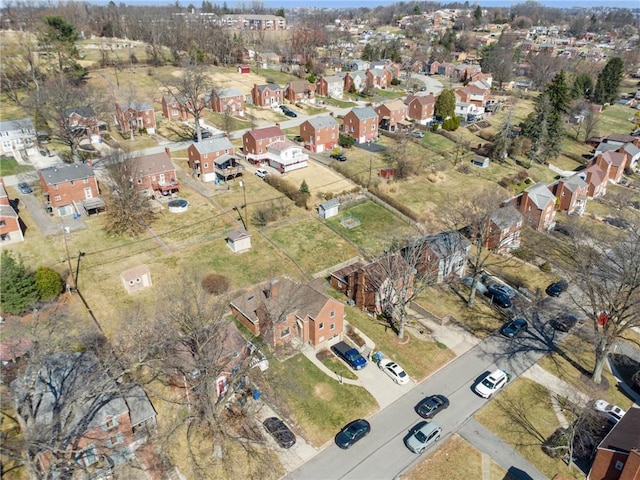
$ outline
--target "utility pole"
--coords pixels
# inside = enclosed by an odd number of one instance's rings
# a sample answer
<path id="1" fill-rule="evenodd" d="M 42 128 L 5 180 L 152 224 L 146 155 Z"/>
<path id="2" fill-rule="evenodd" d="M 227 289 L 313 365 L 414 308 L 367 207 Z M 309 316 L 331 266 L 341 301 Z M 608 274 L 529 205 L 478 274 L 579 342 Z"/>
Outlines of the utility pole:
<path id="1" fill-rule="evenodd" d="M 244 203 L 244 212 L 245 212 L 244 216 L 245 220 L 243 220 L 243 223 L 246 231 L 248 232 L 248 223 L 247 204 L 246 191 L 246 187 L 245 183 L 241 180 L 240 179 L 239 184 L 243 191 Z"/>
<path id="2" fill-rule="evenodd" d="M 67 235 L 68 235 L 70 231 L 69 227 L 63 227 L 63 240 L 65 248 L 66 256 L 69 270 L 69 274 L 72 282 L 73 283 L 72 287 L 77 290 L 77 282 L 76 277 L 73 270 L 71 259 L 69 251 Z"/>

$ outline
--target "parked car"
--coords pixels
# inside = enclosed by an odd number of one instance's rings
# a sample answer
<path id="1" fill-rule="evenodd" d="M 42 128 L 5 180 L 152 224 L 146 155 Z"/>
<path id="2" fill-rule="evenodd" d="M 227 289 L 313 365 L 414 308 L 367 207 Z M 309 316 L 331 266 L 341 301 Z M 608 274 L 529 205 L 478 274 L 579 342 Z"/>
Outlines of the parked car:
<path id="1" fill-rule="evenodd" d="M 563 332 L 567 332 L 576 325 L 577 319 L 574 315 L 566 314 L 551 321 L 551 326 L 555 329 Z"/>
<path id="2" fill-rule="evenodd" d="M 599 412 L 603 413 L 611 423 L 616 424 L 625 415 L 626 411 L 619 407 L 611 404 L 604 400 L 598 400 L 594 402 L 594 409 Z"/>
<path id="3" fill-rule="evenodd" d="M 340 153 L 335 153 L 337 154 L 331 154 L 330 157 L 331 158 L 341 162 L 343 162 L 347 160 L 347 158 L 344 154 Z"/>
<path id="4" fill-rule="evenodd" d="M 497 291 L 502 293 L 508 297 L 510 299 L 514 298 L 516 295 L 516 291 L 507 285 L 505 284 L 493 284 L 492 287 Z"/>
<path id="5" fill-rule="evenodd" d="M 286 110 L 285 112 L 284 110 L 284 115 L 288 117 L 295 118 L 297 117 L 297 115 L 294 111 L 290 110 Z"/>
<path id="6" fill-rule="evenodd" d="M 18 190 L 23 194 L 29 194 L 33 193 L 33 189 L 25 182 L 19 182 L 17 186 Z"/>
<path id="7" fill-rule="evenodd" d="M 510 308 L 512 305 L 510 298 L 499 290 L 497 289 L 495 285 L 490 285 L 487 289 L 485 294 L 492 302 L 494 304 L 502 308 Z"/>
<path id="8" fill-rule="evenodd" d="M 346 362 L 349 366 L 355 370 L 359 370 L 363 368 L 367 365 L 367 361 L 358 351 L 358 350 L 352 347 L 343 341 L 341 341 L 331 346 L 331 350 L 339 357 Z"/>
<path id="9" fill-rule="evenodd" d="M 487 287 L 480 281 L 477 281 L 476 286 L 476 291 L 481 294 L 485 295 L 487 291 Z M 472 287 L 473 279 L 472 277 L 463 277 L 461 280 L 462 283 L 470 288 Z"/>
<path id="10" fill-rule="evenodd" d="M 568 282 L 565 280 L 560 280 L 553 283 L 548 286 L 546 290 L 547 295 L 555 297 L 558 297 L 564 292 L 568 289 Z"/>
<path id="11" fill-rule="evenodd" d="M 268 174 L 268 172 L 266 169 L 262 168 L 257 168 L 259 169 L 256 169 L 255 175 L 259 177 L 264 179 Z"/>
<path id="12" fill-rule="evenodd" d="M 433 422 L 423 422 L 425 421 L 419 423 L 410 430 L 410 434 L 405 438 L 404 442 L 408 449 L 415 453 L 420 454 L 439 440 L 443 429 Z"/>
<path id="13" fill-rule="evenodd" d="M 350 447 L 361 439 L 368 435 L 371 430 L 371 427 L 368 421 L 364 419 L 359 419 L 353 421 L 342 428 L 335 438 L 335 442 L 340 448 L 345 449 Z"/>
<path id="14" fill-rule="evenodd" d="M 572 237 L 574 236 L 573 230 L 571 227 L 557 223 L 554 227 L 553 231 L 571 238 Z"/>
<path id="15" fill-rule="evenodd" d="M 410 381 L 410 377 L 406 373 L 398 364 L 388 359 L 381 359 L 378 363 L 379 368 L 384 372 L 396 383 L 400 385 L 405 385 Z"/>
<path id="16" fill-rule="evenodd" d="M 528 325 L 527 321 L 523 318 L 517 318 L 512 320 L 504 325 L 501 329 L 501 333 L 508 338 L 512 338 L 518 335 L 520 332 L 528 330 Z"/>
<path id="17" fill-rule="evenodd" d="M 201 136 L 202 140 L 213 137 L 212 136 L 212 132 L 208 130 L 201 129 Z M 198 142 L 198 138 L 197 133 L 194 133 L 192 139 L 194 142 Z"/>
<path id="18" fill-rule="evenodd" d="M 610 225 L 620 229 L 628 229 L 632 228 L 632 223 L 625 219 L 620 217 L 605 217 L 604 222 Z"/>
<path id="19" fill-rule="evenodd" d="M 420 402 L 419 402 L 415 408 L 417 414 L 424 418 L 428 419 L 432 418 L 439 412 L 444 409 L 448 408 L 450 403 L 448 399 L 442 395 L 433 395 L 425 398 Z"/>
<path id="20" fill-rule="evenodd" d="M 475 387 L 474 390 L 478 395 L 484 398 L 489 398 L 496 392 L 503 388 L 511 380 L 511 375 L 503 370 L 499 369 L 493 372 L 487 373 Z"/>
<path id="21" fill-rule="evenodd" d="M 268 433 L 272 435 L 273 437 L 281 447 L 287 449 L 291 447 L 296 443 L 296 439 L 295 435 L 282 420 L 276 417 L 271 417 L 265 420 L 263 424 Z"/>
<path id="22" fill-rule="evenodd" d="M 424 136 L 424 132 L 419 130 L 415 130 L 411 132 L 411 136 L 417 138 L 423 138 Z"/>

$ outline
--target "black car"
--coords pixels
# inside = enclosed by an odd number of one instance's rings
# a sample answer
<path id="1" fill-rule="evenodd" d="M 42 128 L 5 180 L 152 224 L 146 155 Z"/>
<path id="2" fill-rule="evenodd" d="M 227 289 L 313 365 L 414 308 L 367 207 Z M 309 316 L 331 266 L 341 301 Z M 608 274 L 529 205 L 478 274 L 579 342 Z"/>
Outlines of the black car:
<path id="1" fill-rule="evenodd" d="M 201 137 L 203 140 L 212 137 L 212 132 L 211 132 L 207 130 L 201 130 Z M 198 142 L 198 138 L 197 133 L 194 133 L 192 139 L 194 142 Z"/>
<path id="2" fill-rule="evenodd" d="M 448 399 L 442 395 L 433 395 L 423 399 L 415 408 L 417 414 L 424 418 L 428 419 L 432 418 L 440 411 L 447 408 L 450 403 Z"/>
<path id="3" fill-rule="evenodd" d="M 262 423 L 269 434 L 270 433 L 280 446 L 281 447 L 286 449 L 292 447 L 296 442 L 296 438 L 294 434 L 281 419 L 274 417 L 269 417 Z"/>
<path id="4" fill-rule="evenodd" d="M 25 182 L 19 182 L 17 186 L 18 190 L 23 194 L 28 194 L 33 193 L 33 189 Z"/>
<path id="5" fill-rule="evenodd" d="M 575 316 L 568 314 L 562 316 L 551 321 L 551 326 L 556 330 L 564 332 L 567 332 L 576 325 L 577 319 Z"/>
<path id="6" fill-rule="evenodd" d="M 290 110 L 286 110 L 282 112 L 284 113 L 284 115 L 288 117 L 295 118 L 297 117 L 297 115 L 294 111 Z"/>
<path id="7" fill-rule="evenodd" d="M 558 297 L 564 292 L 568 289 L 568 282 L 564 280 L 560 280 L 549 285 L 546 290 L 547 295 L 555 297 Z"/>
<path id="8" fill-rule="evenodd" d="M 502 308 L 510 308 L 512 305 L 511 299 L 506 295 L 495 285 L 490 285 L 484 295 L 491 299 L 492 303 Z"/>
<path id="9" fill-rule="evenodd" d="M 518 335 L 520 332 L 528 330 L 528 325 L 527 321 L 523 318 L 517 318 L 505 324 L 501 329 L 501 333 L 508 338 L 512 338 Z"/>
<path id="10" fill-rule="evenodd" d="M 331 158 L 341 162 L 343 162 L 347 160 L 347 158 L 344 154 L 340 153 L 335 153 L 337 154 L 331 154 L 330 157 Z"/>
<path id="11" fill-rule="evenodd" d="M 340 448 L 345 449 L 349 448 L 355 443 L 367 435 L 371 430 L 369 422 L 363 419 L 358 419 L 346 425 L 335 437 L 335 442 Z"/>

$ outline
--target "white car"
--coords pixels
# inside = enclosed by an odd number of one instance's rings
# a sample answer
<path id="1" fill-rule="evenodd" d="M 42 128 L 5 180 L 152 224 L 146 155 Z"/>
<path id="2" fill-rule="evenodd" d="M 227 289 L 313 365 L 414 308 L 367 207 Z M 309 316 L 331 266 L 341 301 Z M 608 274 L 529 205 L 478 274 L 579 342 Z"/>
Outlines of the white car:
<path id="1" fill-rule="evenodd" d="M 381 359 L 378 364 L 379 368 L 383 371 L 396 383 L 400 385 L 407 384 L 410 380 L 409 376 L 406 373 L 398 364 L 388 359 Z"/>
<path id="2" fill-rule="evenodd" d="M 489 398 L 496 392 L 503 388 L 509 381 L 511 377 L 508 373 L 499 369 L 488 374 L 475 386 L 474 391 L 480 396 L 484 398 Z"/>
<path id="3" fill-rule="evenodd" d="M 267 170 L 262 168 L 257 168 L 255 174 L 256 175 L 259 177 L 264 179 L 268 174 L 268 172 Z"/>
<path id="4" fill-rule="evenodd" d="M 610 422 L 614 424 L 618 423 L 621 418 L 625 415 L 626 411 L 619 407 L 611 404 L 604 400 L 598 400 L 594 402 L 594 410 L 604 413 L 607 418 Z"/>

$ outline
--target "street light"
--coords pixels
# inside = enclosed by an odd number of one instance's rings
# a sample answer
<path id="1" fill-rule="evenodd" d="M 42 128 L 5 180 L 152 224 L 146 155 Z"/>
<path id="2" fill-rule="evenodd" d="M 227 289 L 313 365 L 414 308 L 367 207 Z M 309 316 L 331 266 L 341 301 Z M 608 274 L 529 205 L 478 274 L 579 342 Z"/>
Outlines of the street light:
<path id="1" fill-rule="evenodd" d="M 248 231 L 248 222 L 247 209 L 247 205 L 246 190 L 244 182 L 241 179 L 239 182 L 239 186 L 241 187 L 243 191 L 244 203 L 244 210 L 245 214 L 244 215 L 245 221 L 243 222 L 244 224 L 245 230 Z"/>

